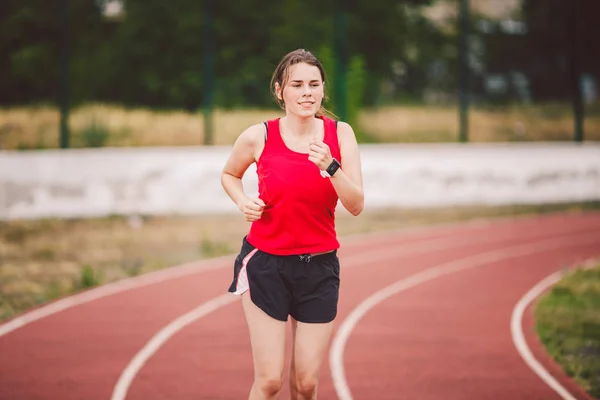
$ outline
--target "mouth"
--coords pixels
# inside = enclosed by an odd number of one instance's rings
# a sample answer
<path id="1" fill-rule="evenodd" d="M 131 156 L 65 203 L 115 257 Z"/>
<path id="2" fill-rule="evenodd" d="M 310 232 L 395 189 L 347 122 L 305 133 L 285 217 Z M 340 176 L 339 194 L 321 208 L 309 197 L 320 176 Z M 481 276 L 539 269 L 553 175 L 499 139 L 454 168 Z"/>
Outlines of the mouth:
<path id="1" fill-rule="evenodd" d="M 311 108 L 314 104 L 314 102 L 312 101 L 307 101 L 303 102 L 298 103 L 304 108 Z"/>

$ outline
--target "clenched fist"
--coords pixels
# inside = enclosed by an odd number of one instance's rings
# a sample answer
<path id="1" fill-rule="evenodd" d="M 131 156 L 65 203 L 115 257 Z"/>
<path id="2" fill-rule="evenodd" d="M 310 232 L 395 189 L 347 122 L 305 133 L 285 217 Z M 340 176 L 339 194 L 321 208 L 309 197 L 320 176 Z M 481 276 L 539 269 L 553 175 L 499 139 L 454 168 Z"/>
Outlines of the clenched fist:
<path id="1" fill-rule="evenodd" d="M 327 169 L 333 160 L 330 150 L 329 146 L 316 138 L 313 138 L 310 143 L 309 148 L 309 155 L 308 159 L 316 165 L 319 169 L 323 171 Z"/>
<path id="2" fill-rule="evenodd" d="M 265 204 L 260 198 L 248 198 L 243 202 L 238 205 L 241 212 L 244 213 L 245 219 L 248 222 L 253 222 L 258 220 L 261 218 L 262 214 Z"/>

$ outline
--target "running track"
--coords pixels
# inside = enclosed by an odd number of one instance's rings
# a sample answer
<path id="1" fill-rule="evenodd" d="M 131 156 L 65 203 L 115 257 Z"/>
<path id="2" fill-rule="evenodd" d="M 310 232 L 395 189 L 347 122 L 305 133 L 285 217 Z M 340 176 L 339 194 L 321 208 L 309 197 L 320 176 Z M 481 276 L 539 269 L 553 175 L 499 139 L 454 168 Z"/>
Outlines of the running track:
<path id="1" fill-rule="evenodd" d="M 331 349 L 322 371 L 319 399 L 441 399 L 555 400 L 589 399 L 547 357 L 533 334 L 530 301 L 557 277 L 556 272 L 600 254 L 600 212 L 483 221 L 345 238 L 339 253 L 342 265 L 341 299 Z M 245 399 L 252 380 L 251 350 L 240 302 L 225 291 L 231 279 L 233 255 L 169 269 L 108 285 L 51 304 L 0 325 L 0 400 L 191 399 Z"/>

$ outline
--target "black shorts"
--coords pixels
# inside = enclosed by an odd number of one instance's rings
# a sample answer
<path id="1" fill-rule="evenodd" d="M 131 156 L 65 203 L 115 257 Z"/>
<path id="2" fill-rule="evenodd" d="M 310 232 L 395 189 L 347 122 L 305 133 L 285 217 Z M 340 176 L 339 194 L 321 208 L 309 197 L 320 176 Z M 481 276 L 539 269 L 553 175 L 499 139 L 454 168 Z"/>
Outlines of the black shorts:
<path id="1" fill-rule="evenodd" d="M 302 255 L 279 256 L 266 253 L 255 248 L 244 238 L 240 252 L 234 263 L 234 275 L 233 280 L 229 288 L 229 292 L 239 295 L 248 290 L 253 303 L 274 319 L 287 321 L 289 314 L 298 321 L 308 323 L 325 323 L 333 321 L 337 314 L 340 279 L 340 266 L 336 251 L 313 256 Z"/>

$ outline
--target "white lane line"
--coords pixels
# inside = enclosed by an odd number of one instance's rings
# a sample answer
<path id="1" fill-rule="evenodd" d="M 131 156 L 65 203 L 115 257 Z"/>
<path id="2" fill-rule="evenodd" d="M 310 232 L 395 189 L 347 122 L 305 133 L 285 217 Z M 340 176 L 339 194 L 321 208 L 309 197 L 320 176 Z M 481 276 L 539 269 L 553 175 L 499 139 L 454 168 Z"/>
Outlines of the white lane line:
<path id="1" fill-rule="evenodd" d="M 185 264 L 168 268 L 104 285 L 79 294 L 73 295 L 41 307 L 14 319 L 0 326 L 0 337 L 28 324 L 70 308 L 129 290 L 142 287 L 176 278 L 224 267 L 226 261 L 232 261 L 232 256 L 218 258 Z"/>
<path id="2" fill-rule="evenodd" d="M 545 278 L 527 292 L 518 302 L 513 311 L 511 318 L 511 332 L 513 341 L 520 355 L 528 366 L 550 387 L 565 400 L 578 400 L 567 391 L 535 358 L 529 348 L 524 337 L 522 326 L 522 320 L 524 312 L 528 305 L 533 301 L 547 289 L 559 281 L 563 275 L 561 270 Z"/>
<path id="3" fill-rule="evenodd" d="M 381 302 L 394 295 L 428 281 L 450 274 L 468 269 L 487 265 L 491 263 L 513 258 L 529 255 L 545 251 L 568 247 L 576 247 L 600 241 L 600 236 L 596 233 L 566 235 L 561 238 L 547 240 L 521 245 L 507 247 L 497 250 L 482 253 L 432 267 L 396 282 L 376 292 L 362 302 L 347 316 L 338 329 L 333 339 L 330 352 L 330 365 L 333 383 L 339 400 L 352 400 L 352 395 L 346 379 L 343 360 L 345 346 L 354 328 L 363 316 Z M 569 242 L 565 243 L 566 238 Z"/>
<path id="4" fill-rule="evenodd" d="M 471 245 L 478 245 L 496 243 L 515 239 L 515 233 L 510 231 L 502 234 L 488 231 L 481 234 L 473 231 L 474 237 L 470 237 L 465 235 L 436 237 L 428 240 L 421 240 L 404 244 L 390 248 L 391 244 L 387 245 L 385 250 L 384 259 L 392 259 L 405 256 L 411 256 L 435 251 L 450 250 Z M 560 226 L 553 230 L 546 229 L 543 233 L 544 237 L 540 237 L 540 232 L 534 231 L 520 235 L 519 240 L 539 239 L 538 240 L 548 239 L 554 236 L 563 237 L 566 235 L 589 233 L 592 229 L 579 229 L 570 231 L 566 230 L 564 226 Z M 343 269 L 368 265 L 372 265 L 381 255 L 382 249 L 377 249 L 366 251 L 356 254 L 352 254 L 344 264 Z"/>
<path id="5" fill-rule="evenodd" d="M 79 294 L 69 296 L 19 316 L 0 326 L 0 337 L 31 323 L 70 308 L 130 290 L 184 276 L 229 266 L 229 264 L 214 264 L 220 262 L 231 261 L 234 255 L 228 255 L 222 257 L 194 262 L 168 268 L 104 285 Z M 516 216 L 504 218 L 504 217 L 476 220 L 470 222 L 460 221 L 452 223 L 413 227 L 395 231 L 392 235 L 402 237 L 430 232 L 438 232 L 445 235 L 453 229 L 458 229 L 465 226 L 472 226 L 476 228 L 486 228 L 496 220 L 499 223 L 505 223 L 527 221 L 535 217 Z M 422 241 L 427 241 L 427 237 L 420 237 L 408 245 L 411 246 Z M 365 239 L 382 233 L 361 234 Z M 361 235 L 352 235 L 351 240 L 358 240 Z M 546 221 L 545 217 L 541 217 L 541 221 Z M 476 230 L 467 233 L 476 233 Z M 444 237 L 435 239 L 444 240 Z"/>
<path id="6" fill-rule="evenodd" d="M 124 400 L 131 385 L 137 374 L 148 360 L 156 353 L 163 344 L 184 327 L 221 307 L 226 305 L 239 298 L 231 294 L 226 294 L 212 299 L 190 312 L 174 320 L 158 332 L 133 358 L 121 374 L 113 391 L 112 400 Z M 360 257 L 354 257 L 349 259 L 343 268 L 348 268 L 365 265 L 365 261 L 378 262 L 397 258 L 402 255 L 415 254 L 434 251 L 440 249 L 453 248 L 448 245 L 448 238 L 437 238 L 432 240 L 426 240 L 402 251 L 386 252 L 375 250 L 360 254 Z M 464 244 L 465 240 L 457 240 L 458 247 Z M 482 241 L 489 241 L 488 237 Z M 470 240 L 469 245 L 474 243 Z"/>
<path id="7" fill-rule="evenodd" d="M 189 324 L 230 303 L 237 300 L 238 298 L 229 293 L 214 298 L 209 301 L 204 303 L 195 309 L 179 317 L 160 330 L 134 357 L 120 376 L 111 396 L 111 400 L 125 400 L 127 392 L 134 378 L 149 358 L 153 356 L 163 344 L 171 338 L 175 334 Z"/>
<path id="8" fill-rule="evenodd" d="M 460 221 L 452 221 L 435 224 L 435 232 L 445 234 L 457 228 L 468 228 L 460 234 L 469 234 L 476 230 L 493 226 L 498 229 L 505 228 L 514 222 L 521 223 L 541 222 L 542 223 L 554 221 L 558 218 L 563 218 L 570 217 L 568 213 L 562 212 L 557 212 L 544 215 L 534 214 L 528 214 L 508 216 L 488 217 L 479 217 L 468 220 Z M 408 234 L 413 235 L 428 234 L 432 226 L 424 225 L 418 225 L 384 231 L 379 231 L 367 233 L 359 233 L 346 235 L 339 239 L 343 245 L 350 245 L 354 243 L 363 241 L 366 235 L 370 239 L 379 239 L 384 240 L 396 235 L 405 236 Z M 600 217 L 600 212 L 590 211 L 587 217 Z M 420 236 L 416 239 L 422 239 Z"/>
<path id="9" fill-rule="evenodd" d="M 128 389 L 138 373 L 149 358 L 169 339 L 177 332 L 183 328 L 180 324 L 184 323 L 187 325 L 195 320 L 200 319 L 208 313 L 194 313 L 193 311 L 185 315 L 189 317 L 183 320 L 179 318 L 170 323 L 151 339 L 151 341 L 138 352 L 122 373 L 115 388 L 112 400 L 121 400 L 125 399 Z M 378 262 L 382 262 L 395 259 L 402 255 L 407 255 L 425 253 L 442 249 L 449 249 L 453 247 L 447 244 L 459 244 L 454 248 L 459 248 L 464 244 L 474 244 L 506 240 L 506 238 L 511 238 L 515 236 L 509 233 L 505 236 L 495 236 L 488 238 L 478 237 L 478 240 L 469 239 L 465 240 L 456 240 L 453 242 L 448 242 L 448 238 L 438 238 L 428 241 L 424 241 L 405 249 L 399 249 L 402 251 L 389 251 L 383 252 L 379 249 L 366 253 L 362 253 L 360 257 L 349 258 L 344 267 L 345 268 L 357 267 L 365 265 L 364 257 L 369 263 Z M 200 305 L 196 310 L 202 309 L 206 307 L 210 308 L 210 312 L 214 311 L 218 308 L 230 303 L 233 299 L 224 303 L 220 303 L 220 299 L 229 294 L 225 294 Z M 558 237 L 565 237 L 563 228 L 559 232 L 564 233 Z M 168 335 L 163 332 L 170 332 Z M 520 239 L 526 239 L 526 236 Z M 215 307 L 215 304 L 220 304 Z M 158 335 L 160 338 L 156 339 Z"/>
<path id="10" fill-rule="evenodd" d="M 111 283 L 77 294 L 69 296 L 21 315 L 0 326 L 0 337 L 31 323 L 73 307 L 130 290 L 181 277 L 221 268 L 229 267 L 236 255 L 228 255 L 220 257 L 193 262 L 156 271 Z M 418 233 L 435 232 L 439 231 L 444 234 L 453 227 L 452 223 L 438 226 L 408 228 L 403 232 L 398 234 L 399 237 L 412 235 L 413 230 Z M 429 241 L 425 237 L 417 239 L 410 244 Z M 454 228 L 460 228 L 462 224 L 456 223 Z M 364 234 L 366 239 L 370 234 Z M 518 222 L 518 217 L 514 219 Z M 506 222 L 511 221 L 507 218 Z"/>

